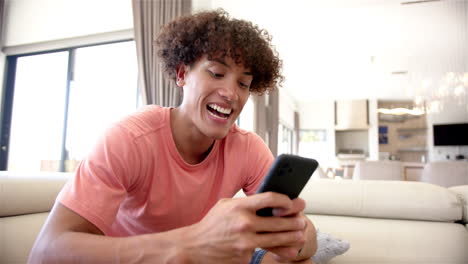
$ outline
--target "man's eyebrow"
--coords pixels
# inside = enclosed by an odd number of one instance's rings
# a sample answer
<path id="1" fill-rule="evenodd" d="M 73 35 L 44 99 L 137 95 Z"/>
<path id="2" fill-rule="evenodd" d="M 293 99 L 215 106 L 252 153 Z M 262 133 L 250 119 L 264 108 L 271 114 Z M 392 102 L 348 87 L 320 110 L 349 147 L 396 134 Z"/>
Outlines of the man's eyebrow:
<path id="1" fill-rule="evenodd" d="M 230 67 L 223 59 L 219 58 L 214 58 L 213 61 L 215 61 L 221 64 L 222 64 L 227 67 L 230 68 Z"/>
<path id="2" fill-rule="evenodd" d="M 212 60 L 217 62 L 229 68 L 231 68 L 223 59 L 219 58 L 216 58 L 212 59 Z M 253 73 L 248 71 L 247 72 L 243 72 L 243 74 L 248 75 L 253 75 Z"/>

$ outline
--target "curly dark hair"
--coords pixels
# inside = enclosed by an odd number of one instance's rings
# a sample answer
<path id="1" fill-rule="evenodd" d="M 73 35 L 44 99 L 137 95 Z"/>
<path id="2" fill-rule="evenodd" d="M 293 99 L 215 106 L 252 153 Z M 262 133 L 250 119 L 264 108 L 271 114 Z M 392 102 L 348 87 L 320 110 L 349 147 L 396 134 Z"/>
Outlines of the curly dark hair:
<path id="1" fill-rule="evenodd" d="M 271 91 L 280 86 L 284 78 L 281 74 L 282 63 L 271 43 L 271 37 L 267 31 L 245 20 L 231 19 L 228 13 L 221 9 L 202 12 L 193 15 L 185 16 L 176 19 L 163 27 L 156 41 L 158 56 L 162 59 L 164 70 L 171 79 L 175 80 L 177 67 L 183 64 L 190 65 L 205 54 L 209 58 L 230 56 L 237 64 L 241 64 L 252 72 L 253 76 L 250 91 L 258 94 L 262 94 L 267 91 Z"/>

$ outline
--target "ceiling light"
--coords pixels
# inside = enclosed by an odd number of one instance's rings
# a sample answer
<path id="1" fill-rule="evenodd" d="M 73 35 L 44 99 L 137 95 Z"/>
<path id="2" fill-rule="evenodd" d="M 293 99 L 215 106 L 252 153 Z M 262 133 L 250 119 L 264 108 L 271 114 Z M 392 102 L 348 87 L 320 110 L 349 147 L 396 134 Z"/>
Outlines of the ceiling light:
<path id="1" fill-rule="evenodd" d="M 410 109 L 406 108 L 391 108 L 393 109 L 385 108 L 379 108 L 378 111 L 378 113 L 394 115 L 410 115 L 419 116 L 425 114 L 424 110 L 417 108 Z"/>
<path id="2" fill-rule="evenodd" d="M 419 4 L 429 2 L 438 2 L 442 0 L 415 0 L 413 1 L 407 1 L 401 2 L 401 5 Z"/>

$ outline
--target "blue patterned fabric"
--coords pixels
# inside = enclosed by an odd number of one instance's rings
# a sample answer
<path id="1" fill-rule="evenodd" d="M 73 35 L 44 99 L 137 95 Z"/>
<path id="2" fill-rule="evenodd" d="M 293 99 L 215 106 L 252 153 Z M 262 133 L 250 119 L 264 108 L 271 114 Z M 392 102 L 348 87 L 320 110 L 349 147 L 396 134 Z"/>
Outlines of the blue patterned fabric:
<path id="1" fill-rule="evenodd" d="M 255 251 L 254 254 L 251 259 L 250 264 L 260 264 L 262 260 L 264 255 L 265 255 L 266 251 L 262 249 L 259 249 Z"/>

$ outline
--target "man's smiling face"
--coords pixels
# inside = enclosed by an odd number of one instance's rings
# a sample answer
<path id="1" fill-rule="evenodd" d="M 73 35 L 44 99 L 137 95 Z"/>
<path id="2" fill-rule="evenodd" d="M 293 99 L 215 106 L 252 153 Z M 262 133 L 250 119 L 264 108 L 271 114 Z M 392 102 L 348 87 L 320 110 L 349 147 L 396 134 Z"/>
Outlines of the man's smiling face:
<path id="1" fill-rule="evenodd" d="M 250 94 L 249 90 L 253 77 L 251 73 L 240 64 L 236 64 L 229 55 L 222 58 L 214 58 L 210 60 L 207 56 L 203 56 L 190 66 L 183 65 L 178 68 L 177 73 L 177 84 L 183 87 L 184 91 L 184 97 L 181 107 L 191 114 L 191 120 L 194 126 L 204 135 L 210 138 L 219 139 L 225 137 L 242 110 Z"/>

